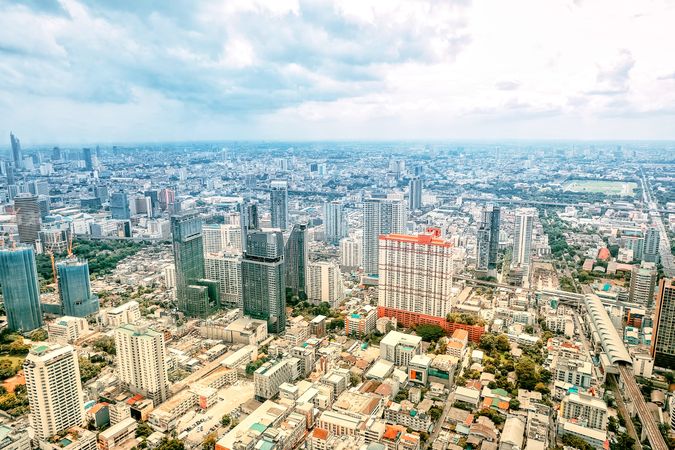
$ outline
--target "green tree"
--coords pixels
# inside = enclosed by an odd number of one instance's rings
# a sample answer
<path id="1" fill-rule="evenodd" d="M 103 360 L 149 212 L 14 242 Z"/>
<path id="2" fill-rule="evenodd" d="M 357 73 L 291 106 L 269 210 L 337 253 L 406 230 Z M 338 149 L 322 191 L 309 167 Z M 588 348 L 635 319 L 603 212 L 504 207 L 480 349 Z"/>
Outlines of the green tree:
<path id="1" fill-rule="evenodd" d="M 524 356 L 515 363 L 515 371 L 518 378 L 518 386 L 524 389 L 533 390 L 538 382 L 541 380 L 538 372 L 536 363 L 528 356 Z"/>
<path id="2" fill-rule="evenodd" d="M 582 439 L 580 437 L 569 434 L 565 434 L 562 438 L 562 442 L 566 445 L 574 448 L 580 450 L 594 450 L 592 446 Z M 633 447 L 628 447 L 631 448 Z"/>
<path id="3" fill-rule="evenodd" d="M 96 340 L 93 344 L 95 349 L 102 351 L 111 355 L 116 355 L 115 341 L 113 337 L 107 336 L 103 336 Z"/>
<path id="4" fill-rule="evenodd" d="M 496 338 L 494 334 L 486 333 L 481 335 L 479 343 L 479 348 L 489 353 L 493 351 L 496 345 Z"/>
<path id="5" fill-rule="evenodd" d="M 147 422 L 140 422 L 137 427 L 136 432 L 135 434 L 137 438 L 146 438 L 151 435 L 154 431 Z"/>
<path id="6" fill-rule="evenodd" d="M 0 379 L 4 380 L 13 377 L 18 372 L 19 368 L 15 365 L 13 361 L 8 359 L 0 359 Z"/>
<path id="7" fill-rule="evenodd" d="M 445 336 L 445 331 L 439 325 L 422 324 L 415 327 L 415 331 L 417 335 L 421 337 L 425 341 L 430 342 L 434 342 L 441 338 L 441 337 Z"/>
<path id="8" fill-rule="evenodd" d="M 215 448 L 216 443 L 217 439 L 217 435 L 214 433 L 209 433 L 211 434 L 207 435 L 202 445 L 202 449 L 205 450 L 214 450 Z"/>
<path id="9" fill-rule="evenodd" d="M 495 345 L 498 351 L 502 352 L 506 352 L 510 351 L 510 343 L 506 335 L 502 334 L 498 336 L 497 337 L 495 341 Z"/>
<path id="10" fill-rule="evenodd" d="M 159 450 L 185 450 L 185 448 L 183 442 L 177 439 L 164 439 L 157 448 Z"/>
<path id="11" fill-rule="evenodd" d="M 232 420 L 230 416 L 231 415 L 225 414 L 221 419 L 221 424 L 223 427 L 227 427 L 231 424 Z"/>
<path id="12" fill-rule="evenodd" d="M 46 330 L 41 328 L 33 331 L 30 335 L 31 342 L 32 341 L 43 341 L 47 340 L 48 336 L 48 334 Z"/>

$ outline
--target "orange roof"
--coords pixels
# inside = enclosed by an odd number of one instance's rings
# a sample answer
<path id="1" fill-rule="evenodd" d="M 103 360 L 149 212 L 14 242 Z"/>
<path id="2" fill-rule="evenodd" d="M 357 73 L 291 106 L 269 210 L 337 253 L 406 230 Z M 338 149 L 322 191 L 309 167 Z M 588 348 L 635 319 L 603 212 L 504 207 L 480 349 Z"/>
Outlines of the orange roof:
<path id="1" fill-rule="evenodd" d="M 445 247 L 452 247 L 452 242 L 430 234 L 409 235 L 399 234 L 389 234 L 387 235 L 380 235 L 379 240 L 400 242 L 404 242 L 422 245 L 431 245 Z"/>
<path id="2" fill-rule="evenodd" d="M 604 247 L 599 250 L 597 257 L 602 260 L 609 260 L 611 256 L 611 254 L 609 250 L 605 247 Z"/>
<path id="3" fill-rule="evenodd" d="M 452 336 L 453 339 L 464 340 L 468 340 L 468 333 L 466 330 L 457 328 L 453 333 Z"/>
<path id="4" fill-rule="evenodd" d="M 319 439 L 326 440 L 327 440 L 328 436 L 328 431 L 324 429 L 316 427 L 313 431 L 313 432 L 312 436 Z"/>
<path id="5" fill-rule="evenodd" d="M 132 405 L 138 401 L 142 400 L 144 398 L 142 395 L 138 394 L 134 395 L 134 396 L 127 400 L 127 404 Z"/>
<path id="6" fill-rule="evenodd" d="M 455 341 L 449 341 L 446 346 L 446 348 L 452 347 L 451 348 L 461 349 L 464 347 L 462 343 Z"/>
<path id="7" fill-rule="evenodd" d="M 94 405 L 89 411 L 90 414 L 94 414 L 98 412 L 101 409 L 105 407 L 109 406 L 109 404 L 105 402 L 101 402 Z"/>
<path id="8" fill-rule="evenodd" d="M 406 430 L 406 428 L 399 425 L 400 426 L 392 425 L 387 425 L 385 431 L 384 435 L 383 433 L 383 438 L 390 440 L 395 440 L 398 436 L 398 435 Z"/>

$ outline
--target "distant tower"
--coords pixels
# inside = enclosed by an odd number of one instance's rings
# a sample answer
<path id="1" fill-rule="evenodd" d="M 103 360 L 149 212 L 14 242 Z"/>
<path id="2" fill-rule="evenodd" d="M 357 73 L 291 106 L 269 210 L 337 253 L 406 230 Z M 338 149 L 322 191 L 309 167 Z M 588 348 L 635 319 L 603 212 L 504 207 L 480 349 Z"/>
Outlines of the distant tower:
<path id="1" fill-rule="evenodd" d="M 361 266 L 362 262 L 362 253 L 361 249 L 362 243 L 360 239 L 349 237 L 341 240 L 340 243 L 340 264 L 344 267 L 353 269 Z"/>
<path id="2" fill-rule="evenodd" d="M 202 222 L 197 212 L 187 212 L 180 215 L 171 216 L 172 241 L 176 271 L 176 292 L 178 309 L 188 316 L 206 318 L 220 304 L 218 283 L 214 281 L 205 279 L 205 271 L 203 249 Z"/>
<path id="3" fill-rule="evenodd" d="M 71 345 L 47 344 L 41 343 L 31 348 L 23 364 L 23 369 L 26 381 L 26 386 L 30 407 L 30 423 L 38 440 L 43 441 L 73 426 L 82 424 L 85 418 L 83 397 L 77 353 Z"/>
<path id="4" fill-rule="evenodd" d="M 307 275 L 308 257 L 308 247 L 307 224 L 296 224 L 293 227 L 285 247 L 284 258 L 285 265 L 286 287 L 293 295 L 298 295 L 303 301 L 306 297 L 307 287 L 306 279 Z"/>
<path id="5" fill-rule="evenodd" d="M 248 232 L 252 230 L 258 230 L 260 227 L 258 208 L 258 204 L 247 200 L 242 201 L 238 206 L 240 216 L 239 220 L 241 229 L 241 246 L 243 252 L 246 248 L 246 240 Z"/>
<path id="6" fill-rule="evenodd" d="M 648 262 L 658 263 L 659 261 L 660 233 L 658 228 L 652 226 L 646 231 L 644 244 L 644 248 L 642 258 L 643 261 Z"/>
<path id="7" fill-rule="evenodd" d="M 28 243 L 34 245 L 38 239 L 41 226 L 41 214 L 37 196 L 29 194 L 19 194 L 14 199 L 14 207 L 16 211 L 17 225 L 18 227 L 19 241 L 23 243 Z"/>
<path id="8" fill-rule="evenodd" d="M 511 267 L 522 271 L 524 279 L 529 274 L 529 270 L 531 258 L 531 247 L 533 236 L 533 231 L 534 219 L 536 214 L 536 210 L 531 208 L 521 208 L 516 211 L 514 231 L 513 252 Z"/>
<path id="9" fill-rule="evenodd" d="M 288 185 L 287 181 L 281 180 L 272 180 L 270 187 L 270 196 L 271 224 L 273 228 L 278 228 L 283 231 L 287 230 L 289 221 L 288 210 Z"/>
<path id="10" fill-rule="evenodd" d="M 254 231 L 249 233 L 246 252 L 242 262 L 242 282 L 243 310 L 244 314 L 256 319 L 268 321 L 268 331 L 275 333 L 280 333 L 284 331 L 286 326 L 285 295 L 284 246 L 282 233 L 276 231 Z"/>
<path id="11" fill-rule="evenodd" d="M 654 316 L 654 329 L 652 343 L 652 355 L 655 365 L 662 368 L 675 369 L 675 278 L 668 279 L 664 278 L 660 281 L 657 298 L 656 309 Z"/>
<path id="12" fill-rule="evenodd" d="M 394 233 L 404 233 L 405 229 L 406 215 L 406 211 L 405 204 L 402 199 L 386 198 L 388 199 L 374 198 L 364 200 L 363 213 L 363 266 L 366 273 L 371 274 L 378 274 L 379 249 L 378 251 L 379 244 L 378 239 L 380 235 Z"/>
<path id="13" fill-rule="evenodd" d="M 0 249 L 0 279 L 9 329 L 13 331 L 30 331 L 43 326 L 42 313 L 39 298 L 39 288 L 34 249 L 28 246 L 20 246 L 15 248 L 8 248 Z"/>
<path id="14" fill-rule="evenodd" d="M 111 216 L 113 219 L 126 220 L 130 219 L 131 215 L 128 198 L 125 192 L 116 192 L 111 195 L 110 206 Z"/>
<path id="15" fill-rule="evenodd" d="M 94 166 L 92 150 L 91 148 L 83 148 L 82 153 L 83 158 L 85 165 L 86 170 L 88 171 L 92 171 L 94 170 Z"/>
<path id="16" fill-rule="evenodd" d="M 320 262 L 309 263 L 307 273 L 307 296 L 310 302 L 317 304 L 324 302 L 328 303 L 334 308 L 338 307 L 344 298 L 344 289 L 342 276 L 339 266 L 333 262 L 320 261 Z"/>
<path id="17" fill-rule="evenodd" d="M 656 284 L 658 274 L 654 263 L 643 262 L 640 267 L 634 265 L 631 274 L 629 296 L 629 301 L 632 303 L 638 303 L 644 305 L 651 306 L 654 299 L 654 295 Z"/>
<path id="18" fill-rule="evenodd" d="M 410 179 L 409 186 L 409 199 L 408 206 L 411 211 L 419 210 L 422 206 L 422 194 L 423 186 L 422 179 L 417 176 Z"/>
<path id="19" fill-rule="evenodd" d="M 92 294 L 90 285 L 89 270 L 88 264 L 86 260 L 80 260 L 73 258 L 62 261 L 57 264 L 58 282 L 58 288 L 64 316 L 85 317 L 95 314 L 99 311 L 99 299 Z"/>
<path id="20" fill-rule="evenodd" d="M 219 285 L 220 293 L 221 306 L 228 308 L 242 308 L 242 299 L 241 286 L 242 282 L 241 275 L 241 255 L 222 252 L 205 254 L 205 272 L 208 279 L 216 281 Z"/>
<path id="21" fill-rule="evenodd" d="M 130 390 L 152 399 L 157 406 L 168 399 L 170 395 L 168 375 L 168 365 L 166 359 L 166 348 L 163 334 L 145 326 L 139 326 L 131 324 L 126 324 L 114 330 L 118 368 L 116 372 L 122 382 L 129 386 Z"/>
<path id="22" fill-rule="evenodd" d="M 325 202 L 323 206 L 324 213 L 325 235 L 325 241 L 333 245 L 337 245 L 342 238 L 346 237 L 348 233 L 347 226 L 347 222 L 343 208 L 343 203 L 340 201 L 333 201 L 329 202 Z"/>
<path id="23" fill-rule="evenodd" d="M 23 169 L 23 158 L 21 146 L 20 141 L 16 136 L 10 133 L 10 137 L 14 167 L 18 169 Z"/>
<path id="24" fill-rule="evenodd" d="M 489 276 L 496 276 L 497 256 L 499 240 L 500 210 L 499 206 L 493 204 L 489 204 L 484 207 L 481 215 L 481 219 L 478 225 L 477 246 L 477 257 L 476 270 L 480 272 L 484 272 Z"/>

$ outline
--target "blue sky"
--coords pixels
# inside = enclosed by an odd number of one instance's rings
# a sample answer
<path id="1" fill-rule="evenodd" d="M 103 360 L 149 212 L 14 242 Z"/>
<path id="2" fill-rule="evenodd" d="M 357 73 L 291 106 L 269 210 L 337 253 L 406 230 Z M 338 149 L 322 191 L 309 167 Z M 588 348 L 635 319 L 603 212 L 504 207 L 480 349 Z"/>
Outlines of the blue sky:
<path id="1" fill-rule="evenodd" d="M 311 0 L 146 1 L 64 0 L 0 1 L 0 135 L 14 131 L 24 143 L 239 139 L 492 139 L 504 138 L 557 139 L 675 139 L 675 1 L 567 0 L 461 0 L 457 1 Z"/>

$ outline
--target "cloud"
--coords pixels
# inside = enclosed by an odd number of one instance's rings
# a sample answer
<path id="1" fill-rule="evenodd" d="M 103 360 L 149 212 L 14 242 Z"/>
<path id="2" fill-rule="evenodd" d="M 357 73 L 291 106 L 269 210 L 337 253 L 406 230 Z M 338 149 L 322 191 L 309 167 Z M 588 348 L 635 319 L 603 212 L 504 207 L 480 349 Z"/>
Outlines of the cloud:
<path id="1" fill-rule="evenodd" d="M 604 0 L 585 2 L 524 0 L 517 5 L 493 0 L 484 2 L 425 0 L 221 0 L 154 2 L 92 0 L 26 1 L 0 3 L 0 116 L 11 118 L 0 123 L 0 137 L 13 129 L 28 143 L 45 141 L 258 138 L 435 137 L 499 136 L 513 129 L 549 137 L 584 129 L 607 130 L 610 137 L 637 129 L 618 124 L 618 115 L 667 115 L 675 101 L 675 93 L 662 81 L 671 79 L 672 68 L 667 57 L 675 52 L 674 5 Z M 606 126 L 597 121 L 615 116 Z M 673 133 L 672 127 L 663 127 L 661 133 Z M 642 131 L 652 133 L 658 127 L 650 126 Z"/>

